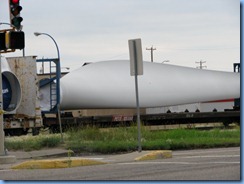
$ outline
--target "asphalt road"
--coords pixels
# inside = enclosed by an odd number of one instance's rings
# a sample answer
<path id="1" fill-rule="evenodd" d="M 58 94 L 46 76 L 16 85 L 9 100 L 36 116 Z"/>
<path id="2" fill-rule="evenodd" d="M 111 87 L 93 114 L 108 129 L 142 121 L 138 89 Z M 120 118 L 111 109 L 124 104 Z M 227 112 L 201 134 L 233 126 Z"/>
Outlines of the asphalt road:
<path id="1" fill-rule="evenodd" d="M 61 169 L 44 169 L 14 170 L 8 169 L 4 170 L 0 170 L 0 179 L 3 180 L 240 180 L 241 177 L 240 172 L 240 150 L 239 146 L 234 148 L 204 149 L 199 150 L 177 151 L 173 151 L 173 158 L 144 161 L 134 162 L 136 161 L 122 162 L 110 161 L 110 164 L 101 165 L 77 167 Z M 110 157 L 96 156 L 97 158 L 105 161 L 109 161 Z"/>

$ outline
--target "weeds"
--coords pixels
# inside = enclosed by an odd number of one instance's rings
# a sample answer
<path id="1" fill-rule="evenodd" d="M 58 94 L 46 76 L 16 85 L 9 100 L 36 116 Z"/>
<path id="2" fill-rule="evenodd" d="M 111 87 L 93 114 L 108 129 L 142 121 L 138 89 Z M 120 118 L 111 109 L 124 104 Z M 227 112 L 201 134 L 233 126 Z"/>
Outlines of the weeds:
<path id="1" fill-rule="evenodd" d="M 5 147 L 10 150 L 21 150 L 28 151 L 35 150 L 39 150 L 43 148 L 49 148 L 56 147 L 60 145 L 60 136 L 58 135 L 41 135 L 37 136 L 29 136 L 13 137 L 5 138 Z"/>
<path id="2" fill-rule="evenodd" d="M 215 129 L 208 131 L 193 129 L 185 129 L 165 130 L 151 131 L 146 127 L 141 126 L 141 141 L 143 150 L 153 150 L 168 149 L 172 150 L 181 149 L 185 149 L 208 148 L 219 147 L 240 146 L 240 127 L 233 130 L 223 129 Z M 64 134 L 64 145 L 66 149 L 76 152 L 95 152 L 104 153 L 127 152 L 137 150 L 137 129 L 136 125 L 131 127 L 124 127 L 101 129 L 89 127 L 78 129 L 72 129 Z M 49 148 L 61 146 L 60 135 L 58 134 L 49 134 L 51 135 L 28 136 L 5 138 L 5 147 L 9 150 L 26 150 L 24 151 L 38 150 L 44 148 Z"/>
<path id="3" fill-rule="evenodd" d="M 142 149 L 147 150 L 172 149 L 170 150 L 183 149 L 208 148 L 218 147 L 239 146 L 240 144 L 240 130 L 238 129 L 235 131 L 216 129 L 209 131 L 202 131 L 194 129 L 186 130 L 188 129 L 180 129 L 164 131 L 149 131 L 146 127 L 142 127 Z M 69 137 L 66 145 L 67 147 L 80 152 L 84 151 L 89 152 L 114 153 L 112 152 L 125 152 L 137 150 L 137 127 L 122 127 L 118 128 L 112 128 L 104 130 L 103 129 L 89 130 L 89 128 L 77 130 L 76 129 L 75 134 L 77 134 L 82 138 L 77 140 L 77 136 L 73 136 L 74 132 L 73 131 L 68 132 Z M 91 133 L 93 131 L 94 135 L 86 135 L 88 132 Z"/>

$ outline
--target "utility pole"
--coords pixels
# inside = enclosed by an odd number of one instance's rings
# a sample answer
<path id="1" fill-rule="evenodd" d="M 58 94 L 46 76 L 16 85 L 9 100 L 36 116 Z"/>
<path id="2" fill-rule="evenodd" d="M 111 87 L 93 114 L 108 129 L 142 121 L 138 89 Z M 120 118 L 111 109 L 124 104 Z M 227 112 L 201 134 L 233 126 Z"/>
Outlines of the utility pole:
<path id="1" fill-rule="evenodd" d="M 207 66 L 202 66 L 204 65 L 202 64 L 207 62 L 205 61 L 200 60 L 200 62 L 196 62 L 194 63 L 199 63 L 201 65 L 198 67 L 196 67 L 200 69 L 207 68 Z"/>
<path id="2" fill-rule="evenodd" d="M 150 50 L 151 52 L 151 62 L 153 62 L 153 51 L 157 49 L 152 47 L 154 46 L 150 47 L 152 48 L 146 48 L 146 50 Z"/>

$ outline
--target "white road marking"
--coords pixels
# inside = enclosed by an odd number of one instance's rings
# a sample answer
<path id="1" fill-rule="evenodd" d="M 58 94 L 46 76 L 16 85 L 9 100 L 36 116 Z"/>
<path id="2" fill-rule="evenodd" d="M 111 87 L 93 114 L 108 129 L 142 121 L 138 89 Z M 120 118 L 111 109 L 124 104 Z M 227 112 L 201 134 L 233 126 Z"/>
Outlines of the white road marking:
<path id="1" fill-rule="evenodd" d="M 139 165 L 142 164 L 140 165 L 147 164 L 173 164 L 188 165 L 196 165 L 211 164 L 240 164 L 240 162 L 158 162 L 154 161 L 156 162 L 131 162 L 121 163 L 117 163 L 115 164 L 124 165 L 135 165 L 135 164 Z"/>
<path id="2" fill-rule="evenodd" d="M 213 149 L 215 150 L 209 150 L 205 151 L 207 150 L 201 150 L 203 151 L 199 150 L 200 151 L 192 150 L 192 151 L 190 150 L 186 152 L 187 151 L 177 151 L 173 152 L 173 156 L 185 155 L 192 154 L 202 154 L 215 153 L 222 152 L 223 154 L 223 150 Z M 225 154 L 227 152 L 240 152 L 240 148 L 234 148 L 232 149 L 228 149 L 224 150 Z"/>
<path id="3" fill-rule="evenodd" d="M 77 160 L 77 158 L 82 159 L 86 159 L 90 160 L 88 159 L 95 160 L 104 160 L 104 158 L 99 157 L 95 158 L 97 157 L 92 158 L 94 157 L 75 157 Z"/>
<path id="4" fill-rule="evenodd" d="M 179 158 L 219 158 L 234 157 L 240 157 L 240 155 L 211 155 L 203 156 L 205 155 L 201 155 L 199 156 L 192 156 L 178 157 Z"/>

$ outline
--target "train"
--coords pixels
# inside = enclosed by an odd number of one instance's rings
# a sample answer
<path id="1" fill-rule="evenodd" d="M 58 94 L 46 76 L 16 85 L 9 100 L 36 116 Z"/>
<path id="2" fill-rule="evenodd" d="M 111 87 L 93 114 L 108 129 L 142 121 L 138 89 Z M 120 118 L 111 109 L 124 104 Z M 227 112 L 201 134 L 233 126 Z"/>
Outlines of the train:
<path id="1" fill-rule="evenodd" d="M 6 59 L 2 58 L 3 63 L 7 63 L 9 70 L 16 78 L 17 83 L 3 82 L 3 92 L 9 91 L 4 98 L 4 108 L 10 104 L 10 95 L 15 96 L 16 103 L 14 111 L 4 113 L 4 127 L 5 135 L 23 135 L 30 132 L 34 135 L 38 135 L 41 128 L 47 128 L 53 133 L 60 132 L 60 122 L 64 131 L 70 127 L 83 126 L 91 126 L 106 127 L 113 126 L 130 125 L 136 122 L 136 114 L 134 96 L 130 94 L 134 91 L 133 78 L 127 75 L 129 65 L 129 61 L 109 61 L 85 65 L 76 71 L 68 73 L 58 73 L 57 59 L 47 59 L 37 60 L 35 56 L 29 56 L 25 57 L 14 57 Z M 233 74 L 240 72 L 240 64 L 234 64 L 234 68 L 239 70 L 232 72 L 222 72 L 202 71 L 194 69 L 175 66 L 160 66 L 160 64 L 152 65 L 145 62 L 145 76 L 139 79 L 140 91 L 145 96 L 141 98 L 141 121 L 146 125 L 187 124 L 214 122 L 222 122 L 225 126 L 233 122 L 240 123 L 240 97 L 239 99 L 240 78 L 239 74 Z M 158 79 L 162 78 L 160 68 L 168 75 L 173 72 L 176 74 L 182 71 L 184 75 L 192 74 L 187 81 L 189 84 L 182 85 L 188 87 L 192 85 L 190 79 L 199 72 L 202 77 L 206 75 L 211 75 L 219 83 L 220 89 L 210 89 L 209 92 L 204 91 L 194 97 L 192 90 L 184 89 L 183 97 L 178 97 L 179 93 L 165 104 L 169 96 L 161 98 L 163 93 L 171 94 L 171 91 L 165 91 L 166 86 L 160 87 L 161 92 L 156 94 L 153 90 L 157 90 L 160 85 L 160 80 L 154 81 L 154 76 Z M 37 73 L 37 62 L 48 64 L 50 69 L 47 73 Z M 57 88 L 57 76 L 61 75 L 60 83 L 61 89 Z M 209 85 L 207 81 L 198 91 L 202 89 L 205 90 Z M 98 72 L 102 73 L 104 77 L 94 77 Z M 230 86 L 223 85 L 228 79 L 231 84 Z M 182 84 L 170 86 L 174 89 Z M 116 78 L 113 83 L 107 79 Z M 2 72 L 3 80 L 6 80 L 6 76 Z M 81 81 L 79 85 L 72 83 L 77 81 Z M 60 110 L 58 107 L 58 99 L 60 99 Z M 75 76 L 75 79 L 71 83 L 70 79 Z M 179 79 L 182 77 L 178 75 L 174 79 Z M 154 73 L 150 78 L 149 72 Z M 119 78 L 126 79 L 118 82 Z M 79 90 L 71 88 L 81 87 Z M 155 95 L 147 96 L 153 92 Z M 92 78 L 92 82 L 86 80 Z M 104 76 L 105 73 L 111 76 Z M 102 89 L 100 85 L 105 85 Z M 13 95 L 13 91 L 18 94 Z M 197 102 L 197 100 L 202 101 L 206 102 Z M 223 76 L 227 78 L 222 80 Z M 147 91 L 149 86 L 151 90 Z M 178 105 L 179 100 L 181 105 Z"/>
<path id="2" fill-rule="evenodd" d="M 206 104 L 203 105 L 210 107 L 209 108 L 214 107 L 212 111 L 201 112 L 198 108 L 194 111 L 189 111 L 190 107 L 195 106 L 195 104 L 182 105 L 177 108 L 182 108 L 183 111 L 172 111 L 172 109 L 176 107 L 174 106 L 163 107 L 164 110 L 169 109 L 165 112 L 162 112 L 162 107 L 159 113 L 159 108 L 144 108 L 140 109 L 141 113 L 141 121 L 145 126 L 166 125 L 185 125 L 189 127 L 193 127 L 198 124 L 218 123 L 222 123 L 226 127 L 233 123 L 240 125 L 240 114 L 239 105 L 234 102 L 239 100 L 229 100 L 228 102 L 233 104 L 231 109 L 228 104 L 226 109 L 218 108 L 220 102 L 217 102 L 215 108 L 214 103 L 209 104 L 209 106 Z M 61 119 L 63 130 L 68 129 L 72 127 L 87 127 L 85 126 L 106 127 L 129 126 L 134 125 L 137 119 L 136 110 L 134 109 L 97 109 L 93 110 L 87 110 L 65 111 L 61 112 Z M 50 132 L 55 133 L 60 132 L 60 128 L 56 116 L 51 116 L 50 114 L 46 114 L 43 118 L 43 122 L 44 126 L 49 128 Z"/>
<path id="3" fill-rule="evenodd" d="M 144 62 L 144 76 L 139 77 L 140 104 L 142 117 L 141 119 L 145 125 L 156 125 L 173 124 L 178 123 L 183 124 L 201 122 L 223 122 L 226 126 L 232 122 L 239 122 L 240 116 L 240 112 L 238 112 L 237 101 L 233 97 L 239 97 L 240 93 L 240 76 L 237 71 L 233 73 L 229 72 L 206 71 L 186 67 L 182 67 L 171 65 L 164 65 L 157 63 Z M 60 82 L 61 86 L 60 92 L 61 106 L 61 122 L 63 127 L 91 125 L 102 126 L 115 126 L 125 124 L 130 124 L 136 121 L 135 102 L 133 79 L 128 73 L 129 69 L 129 61 L 122 60 L 96 62 L 86 65 L 62 77 Z M 45 124 L 54 132 L 60 130 L 55 118 L 48 116 L 43 119 Z M 199 83 L 196 77 L 205 78 L 205 82 Z M 42 94 L 48 94 L 50 87 L 44 87 L 47 91 Z M 158 108 L 162 110 L 155 113 Z M 203 101 L 196 103 L 191 102 Z M 86 108 L 89 110 L 81 110 Z M 231 111 L 232 108 L 235 112 Z"/>

